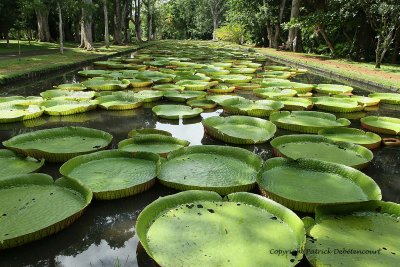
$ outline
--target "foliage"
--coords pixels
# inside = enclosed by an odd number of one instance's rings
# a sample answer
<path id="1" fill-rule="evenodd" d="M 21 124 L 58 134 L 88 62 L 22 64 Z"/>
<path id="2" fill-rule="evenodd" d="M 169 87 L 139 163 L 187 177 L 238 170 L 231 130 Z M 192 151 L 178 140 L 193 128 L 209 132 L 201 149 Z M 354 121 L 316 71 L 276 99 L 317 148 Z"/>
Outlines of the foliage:
<path id="1" fill-rule="evenodd" d="M 221 27 L 217 29 L 215 33 L 218 40 L 232 42 L 239 44 L 243 44 L 244 35 L 245 31 L 244 26 L 238 23 L 228 23 L 228 24 Z"/>

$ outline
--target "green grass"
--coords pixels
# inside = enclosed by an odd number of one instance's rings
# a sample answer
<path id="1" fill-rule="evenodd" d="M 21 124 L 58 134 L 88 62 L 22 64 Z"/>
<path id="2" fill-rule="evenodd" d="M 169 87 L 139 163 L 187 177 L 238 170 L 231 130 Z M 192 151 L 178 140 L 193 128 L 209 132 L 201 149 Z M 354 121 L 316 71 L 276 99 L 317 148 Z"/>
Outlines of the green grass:
<path id="1" fill-rule="evenodd" d="M 62 66 L 80 62 L 91 59 L 99 58 L 99 57 L 116 53 L 132 49 L 139 46 L 138 45 L 122 46 L 115 46 L 113 45 L 107 48 L 96 43 L 96 49 L 93 51 L 87 51 L 77 48 L 77 44 L 68 44 L 68 49 L 64 51 L 64 54 L 55 53 L 17 58 L 4 59 L 0 59 L 0 84 L 5 79 L 20 76 L 28 73 L 32 71 L 42 71 L 44 70 L 58 68 Z M 40 43 L 39 47 L 43 49 L 50 49 L 53 44 L 45 43 Z M 12 51 L 11 47 L 9 51 Z"/>
<path id="2" fill-rule="evenodd" d="M 299 53 L 294 53 L 277 51 L 274 49 L 267 49 L 263 48 L 257 50 L 267 55 L 270 55 L 282 59 L 314 67 L 332 72 L 352 79 L 369 81 L 392 87 L 400 91 L 400 65 L 383 64 L 380 69 L 376 69 L 374 63 L 356 62 L 348 60 L 342 59 L 323 58 L 323 61 L 316 62 L 308 59 L 315 57 L 314 55 Z M 347 68 L 343 68 L 323 63 L 325 62 L 329 62 L 347 65 L 349 67 L 355 66 L 362 69 L 360 70 L 356 70 Z M 381 73 L 385 73 L 393 75 L 392 80 L 379 74 Z"/>
<path id="3" fill-rule="evenodd" d="M 60 46 L 58 44 L 45 42 L 39 42 L 31 41 L 31 42 L 30 46 L 28 41 L 20 41 L 20 48 L 22 53 L 25 52 L 29 51 L 44 50 L 56 49 Z M 18 53 L 18 41 L 16 40 L 10 40 L 10 42 L 7 46 L 6 40 L 2 40 L 0 43 L 0 55 L 3 54 Z"/>

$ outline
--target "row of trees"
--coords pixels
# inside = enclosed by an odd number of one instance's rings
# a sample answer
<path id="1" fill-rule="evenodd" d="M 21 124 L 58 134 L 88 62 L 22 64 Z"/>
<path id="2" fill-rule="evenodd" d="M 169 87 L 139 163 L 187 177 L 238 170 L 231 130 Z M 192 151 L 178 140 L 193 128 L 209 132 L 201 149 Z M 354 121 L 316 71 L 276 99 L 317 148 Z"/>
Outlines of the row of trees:
<path id="1" fill-rule="evenodd" d="M 41 41 L 63 40 L 81 42 L 81 47 L 91 50 L 93 41 L 104 40 L 108 46 L 110 39 L 114 44 L 130 43 L 133 37 L 139 41 L 155 39 L 221 39 L 239 42 L 250 42 L 262 46 L 285 49 L 297 52 L 303 51 L 369 61 L 375 60 L 378 68 L 383 60 L 397 63 L 400 46 L 400 5 L 399 0 L 1 0 L 0 5 L 0 36 L 7 40 L 11 33 L 24 35 L 29 39 L 37 39 Z"/>

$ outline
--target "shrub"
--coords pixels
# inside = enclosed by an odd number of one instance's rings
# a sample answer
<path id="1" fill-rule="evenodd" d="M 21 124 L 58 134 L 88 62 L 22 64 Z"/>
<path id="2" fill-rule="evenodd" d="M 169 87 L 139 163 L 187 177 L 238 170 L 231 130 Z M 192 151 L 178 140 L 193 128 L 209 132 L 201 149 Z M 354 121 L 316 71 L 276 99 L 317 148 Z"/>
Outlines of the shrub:
<path id="1" fill-rule="evenodd" d="M 238 23 L 230 23 L 228 24 L 223 26 L 219 28 L 215 31 L 215 34 L 218 40 L 224 41 L 233 42 L 240 44 L 244 43 L 243 42 L 244 35 L 245 31 L 244 26 Z"/>

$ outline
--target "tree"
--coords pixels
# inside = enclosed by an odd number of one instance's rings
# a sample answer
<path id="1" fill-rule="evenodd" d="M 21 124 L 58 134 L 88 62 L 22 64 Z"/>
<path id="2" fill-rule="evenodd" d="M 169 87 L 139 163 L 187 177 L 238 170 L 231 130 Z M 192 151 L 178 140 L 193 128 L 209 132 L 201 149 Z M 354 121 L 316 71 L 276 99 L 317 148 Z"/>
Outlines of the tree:
<path id="1" fill-rule="evenodd" d="M 386 53 L 395 39 L 395 35 L 396 31 L 400 28 L 400 6 L 397 0 L 360 0 L 360 3 L 368 19 L 368 21 L 372 28 L 376 31 L 377 35 L 376 38 L 377 40 L 375 52 L 375 67 L 380 68 Z"/>
<path id="2" fill-rule="evenodd" d="M 141 0 L 133 0 L 133 7 L 132 12 L 134 12 L 133 18 L 134 16 L 133 22 L 135 26 L 135 31 L 137 40 L 140 42 L 142 41 L 141 26 Z"/>
<path id="3" fill-rule="evenodd" d="M 216 30 L 219 26 L 221 22 L 221 18 L 226 7 L 226 1 L 224 0 L 206 0 L 206 2 L 207 2 L 211 12 L 213 23 L 213 40 L 216 40 L 216 36 L 215 32 Z"/>
<path id="4" fill-rule="evenodd" d="M 289 28 L 288 39 L 286 45 L 287 49 L 291 50 L 295 52 L 299 51 L 299 41 L 300 43 L 298 32 L 298 27 L 297 20 L 299 16 L 300 10 L 300 0 L 292 0 L 291 11 L 290 19 L 291 27 Z"/>
<path id="5" fill-rule="evenodd" d="M 61 8 L 60 3 L 61 2 L 57 1 L 57 6 L 59 18 L 59 36 L 60 48 L 60 52 L 62 55 L 64 51 L 63 36 L 63 27 L 62 12 Z"/>
<path id="6" fill-rule="evenodd" d="M 52 38 L 50 34 L 49 23 L 49 17 L 50 7 L 55 3 L 50 0 L 33 0 L 32 3 L 35 13 L 37 17 L 38 37 L 38 40 L 41 41 L 48 42 L 52 40 Z"/>
<path id="7" fill-rule="evenodd" d="M 92 0 L 83 0 L 83 4 L 81 10 L 81 15 L 82 13 L 80 25 L 81 23 L 81 43 L 79 47 L 88 50 L 94 50 L 93 46 L 92 25 L 92 10 L 93 6 L 92 4 Z"/>
<path id="8" fill-rule="evenodd" d="M 106 48 L 109 48 L 110 44 L 109 37 L 109 26 L 108 13 L 107 0 L 103 0 L 103 4 L 104 18 L 104 24 L 105 28 L 104 32 L 104 36 Z"/>
<path id="9" fill-rule="evenodd" d="M 12 0 L 2 0 L 0 3 L 0 38 L 6 39 L 7 40 L 7 44 L 9 44 L 9 32 L 12 27 L 16 21 L 18 16 L 17 15 L 18 6 L 16 1 Z"/>

